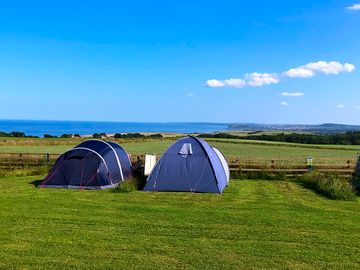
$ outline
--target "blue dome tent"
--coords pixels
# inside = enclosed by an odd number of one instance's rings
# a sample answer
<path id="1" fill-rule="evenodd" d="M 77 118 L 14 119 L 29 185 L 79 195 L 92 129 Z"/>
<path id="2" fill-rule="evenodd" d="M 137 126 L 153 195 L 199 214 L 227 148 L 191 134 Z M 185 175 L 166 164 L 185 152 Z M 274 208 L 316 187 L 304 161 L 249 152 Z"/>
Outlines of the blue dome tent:
<path id="1" fill-rule="evenodd" d="M 57 160 L 55 164 L 42 182 L 40 187 L 62 188 L 83 189 L 103 189 L 116 187 L 120 182 L 132 177 L 131 164 L 127 153 L 121 146 L 115 143 L 98 140 L 89 140 L 81 143 L 77 146 L 61 155 Z"/>
<path id="2" fill-rule="evenodd" d="M 216 148 L 212 148 L 207 142 L 196 137 L 189 136 L 181 139 L 174 143 L 163 155 L 152 171 L 147 180 L 144 191 L 178 191 L 199 192 L 222 193 L 224 189 L 229 183 L 229 168 L 223 155 Z"/>

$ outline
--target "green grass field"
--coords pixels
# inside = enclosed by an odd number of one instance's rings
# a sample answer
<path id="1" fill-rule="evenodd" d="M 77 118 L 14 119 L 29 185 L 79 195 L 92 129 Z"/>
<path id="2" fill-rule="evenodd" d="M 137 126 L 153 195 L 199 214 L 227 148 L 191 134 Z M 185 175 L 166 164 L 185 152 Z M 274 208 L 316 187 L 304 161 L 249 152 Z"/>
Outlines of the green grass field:
<path id="1" fill-rule="evenodd" d="M 209 139 L 208 142 L 222 151 L 228 157 L 238 156 L 239 157 L 273 159 L 271 158 L 289 159 L 300 158 L 305 160 L 309 156 L 315 158 L 333 158 L 356 159 L 360 148 L 359 146 L 309 145 L 253 141 L 239 140 L 233 140 Z M 21 139 L 0 144 L 0 153 L 62 153 L 76 145 L 77 140 L 55 139 L 40 139 L 36 140 L 32 139 Z M 128 152 L 134 155 L 148 153 L 160 155 L 174 142 L 174 139 L 163 139 L 161 140 L 123 140 L 119 142 Z"/>
<path id="2" fill-rule="evenodd" d="M 96 269 L 150 269 L 261 269 L 360 269 L 360 202 L 333 201 L 304 188 L 296 182 L 249 180 L 245 181 L 233 180 L 223 195 L 182 193 L 151 193 L 136 191 L 125 193 L 118 193 L 111 190 L 101 191 L 92 191 L 37 189 L 31 182 L 42 177 L 23 177 L 0 179 L 0 269 L 73 269 L 77 268 Z"/>

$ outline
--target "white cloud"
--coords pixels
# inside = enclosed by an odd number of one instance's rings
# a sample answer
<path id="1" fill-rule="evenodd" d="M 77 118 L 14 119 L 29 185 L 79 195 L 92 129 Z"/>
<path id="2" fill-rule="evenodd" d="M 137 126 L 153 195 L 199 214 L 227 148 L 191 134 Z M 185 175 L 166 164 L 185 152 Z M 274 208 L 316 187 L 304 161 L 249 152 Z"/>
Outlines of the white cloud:
<path id="1" fill-rule="evenodd" d="M 208 80 L 206 83 L 207 86 L 216 88 L 217 87 L 224 87 L 225 85 L 225 83 L 221 81 L 214 79 L 210 79 L 212 80 Z"/>
<path id="2" fill-rule="evenodd" d="M 289 106 L 289 103 L 288 103 L 284 101 L 280 103 L 282 104 L 280 105 L 285 106 Z"/>
<path id="3" fill-rule="evenodd" d="M 338 107 L 336 108 L 342 109 L 346 106 L 342 104 L 339 104 L 335 106 Z"/>
<path id="4" fill-rule="evenodd" d="M 242 79 L 234 79 L 230 78 L 232 79 L 222 80 L 215 80 L 217 79 L 208 80 L 205 84 L 209 87 L 217 88 L 218 87 L 229 87 L 240 88 L 245 86 L 246 84 L 246 82 Z"/>
<path id="5" fill-rule="evenodd" d="M 280 74 L 272 73 L 257 73 L 259 72 L 249 73 L 245 74 L 243 78 L 232 78 L 224 80 L 211 79 L 206 82 L 207 87 L 226 87 L 241 88 L 246 86 L 250 86 L 257 87 L 266 85 L 275 84 L 279 83 L 282 78 L 309 78 L 314 76 L 318 73 L 322 73 L 330 75 L 336 75 L 340 73 L 352 73 L 355 69 L 355 65 L 347 63 L 343 64 L 339 62 L 335 61 L 325 62 L 327 61 L 317 61 L 319 62 L 314 62 L 301 66 L 290 69 Z"/>
<path id="6" fill-rule="evenodd" d="M 360 10 L 360 4 L 354 4 L 351 6 L 346 7 L 346 9 L 351 10 L 356 10 L 354 11 Z"/>
<path id="7" fill-rule="evenodd" d="M 321 61 L 317 61 L 319 62 L 310 63 L 304 66 L 306 68 L 315 72 L 321 72 L 327 74 L 336 74 L 334 75 L 344 72 L 349 73 L 354 71 L 355 70 L 355 66 L 347 63 L 343 64 L 333 61 L 329 62 Z"/>
<path id="8" fill-rule="evenodd" d="M 254 86 L 261 86 L 271 84 L 275 84 L 279 83 L 279 80 L 276 74 L 262 73 L 255 73 L 257 72 L 254 73 L 246 74 L 245 77 L 247 85 Z"/>
<path id="9" fill-rule="evenodd" d="M 317 61 L 319 62 L 314 62 L 298 67 L 290 69 L 282 74 L 284 75 L 282 76 L 293 78 L 307 78 L 312 77 L 316 75 L 316 73 L 320 73 L 336 75 L 340 73 L 345 73 L 343 72 L 349 73 L 354 71 L 355 70 L 355 66 L 351 64 L 346 63 L 344 64 L 334 61 L 329 62 L 323 61 Z"/>
<path id="10" fill-rule="evenodd" d="M 224 82 L 226 86 L 238 88 L 244 87 L 246 84 L 246 82 L 242 79 L 231 79 L 233 78 L 223 81 Z"/>
<path id="11" fill-rule="evenodd" d="M 279 95 L 286 97 L 299 97 L 304 96 L 304 93 L 300 92 L 283 92 Z"/>
<path id="12" fill-rule="evenodd" d="M 356 106 L 354 107 L 356 110 L 360 110 L 360 106 Z"/>
<path id="13" fill-rule="evenodd" d="M 311 70 L 307 69 L 303 67 L 296 67 L 298 68 L 294 68 L 287 70 L 289 71 L 284 72 L 283 75 L 292 78 L 307 78 L 315 76 L 315 72 Z"/>

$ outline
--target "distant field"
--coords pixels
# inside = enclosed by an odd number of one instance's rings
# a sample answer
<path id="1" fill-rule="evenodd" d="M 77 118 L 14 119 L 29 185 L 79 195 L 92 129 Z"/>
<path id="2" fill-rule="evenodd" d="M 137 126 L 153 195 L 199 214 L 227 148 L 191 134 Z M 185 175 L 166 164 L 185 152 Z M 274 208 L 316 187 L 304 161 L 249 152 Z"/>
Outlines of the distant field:
<path id="1" fill-rule="evenodd" d="M 360 202 L 331 201 L 292 182 L 251 180 L 243 181 L 233 180 L 223 195 L 182 193 L 150 193 L 137 191 L 126 193 L 116 193 L 112 190 L 100 191 L 92 191 L 37 189 L 31 182 L 43 176 L 0 179 L 0 269 L 79 269 L 211 269 L 360 269 L 360 230 Z"/>
<path id="2" fill-rule="evenodd" d="M 360 146 L 338 145 L 307 145 L 286 143 L 240 140 L 218 139 L 207 139 L 211 144 L 221 150 L 227 157 L 234 156 L 249 158 L 262 158 L 269 159 L 273 158 L 286 159 L 295 159 L 293 158 L 305 159 L 310 156 L 314 158 L 329 158 L 356 159 Z M 76 145 L 80 140 L 68 139 L 40 139 L 36 140 L 32 139 L 20 139 L 14 140 L 0 141 L 0 153 L 58 153 L 62 153 Z M 174 141 L 174 139 L 163 139 L 161 140 L 123 140 L 117 141 L 130 153 L 134 155 L 138 154 L 151 153 L 159 155 L 163 153 Z"/>

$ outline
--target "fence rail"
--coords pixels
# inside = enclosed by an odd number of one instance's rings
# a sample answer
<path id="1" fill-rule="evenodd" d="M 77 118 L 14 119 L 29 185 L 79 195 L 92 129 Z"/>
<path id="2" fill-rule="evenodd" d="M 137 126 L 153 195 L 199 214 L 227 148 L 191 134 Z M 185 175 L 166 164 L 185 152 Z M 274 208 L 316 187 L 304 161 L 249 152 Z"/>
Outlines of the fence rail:
<path id="1" fill-rule="evenodd" d="M 234 172 L 243 173 L 268 172 L 269 173 L 283 173 L 290 177 L 293 176 L 298 176 L 312 170 L 316 170 L 322 172 L 331 172 L 336 173 L 345 177 L 351 177 L 355 169 L 357 160 L 354 158 L 317 158 L 312 160 L 311 164 L 309 164 L 309 160 L 305 158 L 283 159 L 270 159 L 258 158 L 236 157 L 228 157 L 227 160 L 229 165 L 230 171 Z M 53 154 L 47 153 L 43 154 L 37 153 L 0 153 L 0 168 L 16 166 L 31 166 L 52 165 L 61 154 Z M 130 155 L 130 158 L 133 164 L 143 165 L 145 160 L 144 155 Z"/>

